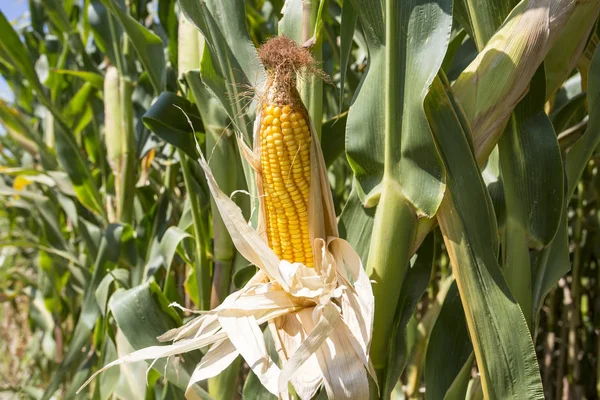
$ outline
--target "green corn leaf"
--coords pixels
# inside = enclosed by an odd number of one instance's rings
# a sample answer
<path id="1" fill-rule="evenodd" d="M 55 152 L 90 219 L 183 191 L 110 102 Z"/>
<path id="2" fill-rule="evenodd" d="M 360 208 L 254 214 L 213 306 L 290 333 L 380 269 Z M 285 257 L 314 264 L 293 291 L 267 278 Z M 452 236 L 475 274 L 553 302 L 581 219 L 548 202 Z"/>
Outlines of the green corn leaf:
<path id="1" fill-rule="evenodd" d="M 407 338 L 406 327 L 410 318 L 413 314 L 420 299 L 427 288 L 431 274 L 432 266 L 434 258 L 434 234 L 429 234 L 411 261 L 411 265 L 406 274 L 396 308 L 396 313 L 393 324 L 386 370 L 385 386 L 383 388 L 383 399 L 389 399 L 392 391 L 399 379 L 401 374 L 404 369 L 410 350 L 407 345 Z"/>
<path id="2" fill-rule="evenodd" d="M 434 215 L 444 194 L 443 170 L 430 134 L 422 103 L 427 89 L 442 63 L 449 38 L 452 21 L 450 0 L 434 1 L 386 2 L 385 21 L 380 1 L 353 1 L 366 37 L 369 49 L 369 68 L 362 80 L 360 88 L 348 113 L 346 129 L 346 152 L 357 181 L 356 189 L 363 203 L 368 206 L 378 205 L 371 237 L 367 273 L 377 282 L 373 285 L 376 304 L 372 355 L 375 368 L 383 370 L 387 357 L 387 343 L 395 311 L 394 306 L 399 298 L 401 285 L 411 255 L 419 217 Z M 365 236 L 361 241 L 370 240 Z"/>
<path id="3" fill-rule="evenodd" d="M 143 119 L 145 125 L 153 132 L 168 143 L 183 151 L 193 159 L 197 159 L 199 155 L 196 148 L 196 142 L 194 138 L 195 132 L 204 132 L 204 126 L 200 117 L 194 106 L 186 99 L 171 92 L 163 92 L 150 108 L 145 113 Z"/>
<path id="4" fill-rule="evenodd" d="M 502 24 L 510 12 L 519 2 L 519 0 L 499 0 L 495 1 L 479 0 L 457 0 L 454 5 L 455 9 L 455 15 L 457 20 L 475 41 L 478 49 L 483 49 L 488 41 Z"/>
<path id="5" fill-rule="evenodd" d="M 104 85 L 104 77 L 100 74 L 93 72 L 72 70 L 54 69 L 52 73 L 63 75 L 73 76 L 81 79 L 87 82 L 97 89 L 102 89 Z"/>
<path id="6" fill-rule="evenodd" d="M 87 353 L 81 351 L 89 346 L 89 336 L 100 316 L 100 312 L 95 295 L 97 289 L 108 270 L 114 269 L 121 256 L 121 248 L 133 237 L 131 228 L 119 225 L 109 225 L 104 234 L 95 263 L 93 275 L 86 288 L 81 312 L 63 360 L 54 373 L 49 385 L 44 393 L 43 400 L 49 399 L 57 389 L 65 377 Z"/>
<path id="7" fill-rule="evenodd" d="M 537 325 L 545 297 L 561 278 L 570 271 L 571 265 L 569 251 L 569 244 L 568 233 L 569 227 L 567 219 L 567 209 L 566 204 L 561 214 L 561 218 L 558 231 L 551 244 L 538 254 L 534 267 L 533 275 L 532 302 L 533 309 L 532 314 L 535 322 L 534 327 Z"/>
<path id="8" fill-rule="evenodd" d="M 578 181 L 581 176 L 593 153 L 600 143 L 600 119 L 597 111 L 600 106 L 600 51 L 597 49 L 594 53 L 591 66 L 589 71 L 587 93 L 587 99 L 590 119 L 585 133 L 571 148 L 567 154 L 566 159 L 567 183 L 568 181 L 567 199 L 570 199 L 574 192 Z"/>
<path id="9" fill-rule="evenodd" d="M 106 7 L 102 4 L 100 0 L 91 0 L 88 5 L 87 10 L 87 16 L 93 36 L 95 42 L 102 52 L 106 54 L 111 63 L 116 66 L 120 65 L 122 56 L 120 50 L 120 45 L 123 29 L 121 25 L 116 23 L 114 19 L 110 14 Z"/>
<path id="10" fill-rule="evenodd" d="M 350 58 L 354 36 L 358 18 L 356 11 L 353 6 L 352 1 L 344 1 L 342 4 L 342 11 L 340 33 L 340 108 L 343 101 L 345 83 Z"/>
<path id="11" fill-rule="evenodd" d="M 246 26 L 245 17 L 245 6 L 243 0 L 231 0 L 227 1 L 215 0 L 180 0 L 179 5 L 188 19 L 195 24 L 205 38 L 211 62 L 214 67 L 214 75 L 218 75 L 220 79 L 224 79 L 223 89 L 213 90 L 216 97 L 221 100 L 223 107 L 228 113 L 234 125 L 242 134 L 247 143 L 251 143 L 253 116 L 253 111 L 248 93 L 256 88 L 261 89 L 266 79 L 262 63 L 259 62 L 256 50 L 250 39 Z M 203 81 L 212 89 L 209 76 L 202 76 Z"/>
<path id="12" fill-rule="evenodd" d="M 47 92 L 40 82 L 24 46 L 17 34 L 0 11 L 0 31 L 4 38 L 0 44 L 0 48 L 8 55 L 10 63 L 23 74 L 26 79 L 34 88 L 43 104 L 52 111 L 59 120 L 56 131 L 56 150 L 61 164 L 72 180 L 77 196 L 82 203 L 91 210 L 104 216 L 104 209 L 100 200 L 100 196 L 78 147 L 61 116 L 52 105 L 46 94 Z"/>
<path id="13" fill-rule="evenodd" d="M 110 11 L 119 22 L 129 38 L 139 57 L 139 59 L 147 72 L 156 94 L 160 93 L 164 90 L 166 83 L 166 64 L 162 39 L 154 33 L 143 26 L 129 15 L 113 0 L 100 0 Z"/>
<path id="14" fill-rule="evenodd" d="M 2 12 L 0 12 L 0 33 L 2 36 L 2 41 L 0 41 L 0 51 L 4 59 L 10 63 L 13 68 L 21 73 L 29 82 L 37 93 L 47 101 L 45 88 L 42 85 L 35 70 L 28 53 L 15 30 Z"/>
<path id="15" fill-rule="evenodd" d="M 338 228 L 341 236 L 347 240 L 361 257 L 363 264 L 366 264 L 369 255 L 370 239 L 375 217 L 376 208 L 365 208 L 360 199 L 355 184 L 343 209 L 338 222 Z"/>
<path id="16" fill-rule="evenodd" d="M 425 108 L 435 140 L 447 171 L 447 193 L 438 213 L 438 220 L 453 267 L 480 373 L 484 397 L 491 399 L 521 398 L 544 399 L 539 369 L 533 344 L 526 321 L 520 308 L 511 294 L 498 265 L 498 244 L 497 229 L 490 198 L 483 183 L 469 138 L 468 125 L 451 95 L 443 74 L 440 79 L 436 79 L 425 101 Z"/>
<path id="17" fill-rule="evenodd" d="M 533 321 L 532 308 L 532 269 L 530 265 L 529 247 L 540 250 L 551 243 L 559 227 L 563 205 L 563 168 L 561 154 L 554 129 L 550 120 L 544 111 L 545 77 L 543 67 L 533 78 L 529 93 L 517 106 L 499 143 L 499 150 L 502 181 L 504 186 L 506 219 L 506 231 L 503 238 L 503 271 L 508 284 L 521 307 L 530 327 Z"/>
<path id="18" fill-rule="evenodd" d="M 347 113 L 344 113 L 323 123 L 322 130 L 321 145 L 325 162 L 327 166 L 330 166 L 338 157 L 344 153 Z"/>
<path id="19" fill-rule="evenodd" d="M 548 98 L 558 90 L 565 80 L 576 66 L 579 59 L 587 44 L 590 33 L 594 27 L 600 11 L 600 3 L 595 1 L 590 1 L 581 3 L 572 14 L 565 26 L 562 33 L 544 60 L 544 65 L 546 76 L 546 98 Z"/>
<path id="20" fill-rule="evenodd" d="M 147 282 L 129 290 L 119 290 L 111 297 L 110 308 L 120 329 L 134 350 L 162 344 L 156 338 L 170 329 L 180 326 L 181 319 L 174 308 L 169 307 L 169 301 L 161 291 L 157 284 L 153 282 Z M 185 391 L 192 371 L 200 360 L 197 353 L 188 353 L 181 356 L 184 361 L 176 364 L 174 358 L 157 360 L 154 366 L 156 370 L 165 375 L 166 379 Z M 202 399 L 212 399 L 200 386 L 194 384 L 192 392 Z"/>
<path id="21" fill-rule="evenodd" d="M 37 148 L 36 150 L 39 151 L 44 165 L 48 169 L 55 169 L 57 166 L 56 156 L 37 133 L 33 131 L 30 120 L 26 116 L 16 109 L 10 106 L 0 99 L 0 121 L 9 132 L 9 134 L 12 132 L 21 136 L 28 141 L 33 142 Z"/>
<path id="22" fill-rule="evenodd" d="M 589 120 L 587 128 L 583 136 L 571 147 L 566 156 L 566 165 L 567 185 L 565 197 L 565 206 L 569 202 L 575 190 L 576 186 L 596 148 L 600 145 L 600 120 L 597 114 L 597 110 L 600 105 L 600 51 L 595 50 L 589 72 L 587 92 L 587 99 L 589 111 Z M 566 207 L 562 211 L 558 232 L 551 245 L 543 250 L 538 257 L 536 266 L 532 301 L 534 309 L 533 314 L 536 319 L 541 308 L 545 297 L 556 283 L 570 268 L 568 241 L 568 233 L 567 212 Z"/>
<path id="23" fill-rule="evenodd" d="M 443 400 L 453 384 L 460 376 L 464 366 L 469 370 L 469 378 L 473 360 L 472 356 L 473 348 L 470 341 L 464 313 L 456 282 L 453 282 L 446 295 L 438 317 L 430 335 L 425 364 L 425 382 L 427 390 L 427 398 L 434 400 Z"/>
<path id="24" fill-rule="evenodd" d="M 282 16 L 278 25 L 278 34 L 291 38 L 302 44 L 302 26 L 303 20 L 302 15 L 302 10 L 303 0 L 288 0 L 282 10 Z"/>

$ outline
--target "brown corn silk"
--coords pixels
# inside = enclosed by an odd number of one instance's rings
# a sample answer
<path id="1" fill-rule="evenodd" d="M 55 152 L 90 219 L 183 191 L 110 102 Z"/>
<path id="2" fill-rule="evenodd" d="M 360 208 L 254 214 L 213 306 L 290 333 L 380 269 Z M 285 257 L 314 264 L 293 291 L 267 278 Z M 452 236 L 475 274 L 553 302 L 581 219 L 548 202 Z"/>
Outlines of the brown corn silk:
<path id="1" fill-rule="evenodd" d="M 269 245 L 279 258 L 292 263 L 297 262 L 313 267 L 314 261 L 308 214 L 311 176 L 311 136 L 309 118 L 296 87 L 296 73 L 315 70 L 315 62 L 307 49 L 300 47 L 291 39 L 284 37 L 277 37 L 265 43 L 259 51 L 259 56 L 266 67 L 268 75 L 265 92 L 262 97 L 259 136 L 259 149 L 264 203 L 265 231 Z"/>

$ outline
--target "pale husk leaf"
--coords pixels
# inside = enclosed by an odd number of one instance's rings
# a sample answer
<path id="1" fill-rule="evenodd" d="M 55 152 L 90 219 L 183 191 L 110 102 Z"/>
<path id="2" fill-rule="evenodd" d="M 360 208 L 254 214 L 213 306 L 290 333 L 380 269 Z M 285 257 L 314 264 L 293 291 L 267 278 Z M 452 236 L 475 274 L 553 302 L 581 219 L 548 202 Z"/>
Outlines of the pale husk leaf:
<path id="1" fill-rule="evenodd" d="M 238 357 L 239 353 L 230 340 L 224 340 L 214 344 L 208 352 L 204 356 L 201 361 L 196 367 L 190 379 L 186 392 L 186 397 L 191 390 L 192 386 L 196 383 L 218 375 L 224 370 Z"/>
<path id="2" fill-rule="evenodd" d="M 276 348 L 285 370 L 287 359 L 291 357 L 310 333 L 306 331 L 301 322 L 300 314 L 312 315 L 312 309 L 305 308 L 293 314 L 289 314 L 275 320 L 269 325 Z M 316 357 L 313 353 L 301 366 L 297 368 L 296 373 L 291 376 L 290 381 L 294 387 L 298 396 L 302 400 L 309 400 L 313 398 L 323 381 L 323 377 Z"/>
<path id="3" fill-rule="evenodd" d="M 287 390 L 287 383 L 299 369 L 313 354 L 317 352 L 320 347 L 335 328 L 340 318 L 339 312 L 331 302 L 321 308 L 319 314 L 319 319 L 314 328 L 295 351 L 291 357 L 287 361 L 280 375 L 278 384 L 280 393 L 285 397 L 288 395 Z M 303 318 L 310 318 L 306 314 Z"/>
<path id="4" fill-rule="evenodd" d="M 452 87 L 456 97 L 460 102 L 471 125 L 475 152 L 480 163 L 485 160 L 495 145 L 512 111 L 527 90 L 533 75 L 552 46 L 578 2 L 574 0 L 530 0 L 521 2 L 511 13 L 506 20 L 475 59 L 462 73 Z"/>
<path id="5" fill-rule="evenodd" d="M 254 317 L 251 316 L 247 317 L 220 317 L 219 320 L 223 329 L 227 334 L 232 343 L 238 350 L 251 369 L 257 376 L 263 385 L 268 391 L 277 396 L 279 394 L 277 383 L 281 371 L 269 356 L 266 347 L 263 334 L 258 323 Z"/>

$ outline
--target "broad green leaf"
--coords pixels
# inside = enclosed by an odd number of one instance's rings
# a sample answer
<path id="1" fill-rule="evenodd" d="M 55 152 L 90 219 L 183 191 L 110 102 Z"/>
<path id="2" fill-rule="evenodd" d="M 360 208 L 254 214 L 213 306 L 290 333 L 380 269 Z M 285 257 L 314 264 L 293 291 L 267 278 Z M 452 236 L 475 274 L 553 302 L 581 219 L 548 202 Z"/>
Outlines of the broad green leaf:
<path id="1" fill-rule="evenodd" d="M 369 255 L 370 237 L 373 227 L 376 208 L 365 208 L 360 199 L 357 193 L 356 184 L 354 184 L 348 200 L 344 206 L 338 222 L 338 226 L 340 237 L 345 238 L 352 246 L 355 251 L 359 254 L 364 265 L 366 264 Z"/>
<path id="2" fill-rule="evenodd" d="M 53 73 L 63 75 L 73 76 L 81 79 L 91 84 L 94 88 L 98 89 L 102 89 L 104 84 L 104 77 L 98 73 L 85 71 L 67 70 L 56 69 L 51 71 Z"/>
<path id="3" fill-rule="evenodd" d="M 45 98 L 46 92 L 39 79 L 26 49 L 10 23 L 6 18 L 3 12 L 0 11 L 0 33 L 2 36 L 0 43 L 0 51 L 9 63 L 25 77 L 38 93 L 39 96 Z"/>
<path id="4" fill-rule="evenodd" d="M 243 399 L 252 400 L 276 400 L 277 398 L 266 389 L 261 383 L 256 375 L 250 370 L 243 387 L 243 393 L 242 395 Z"/>
<path id="5" fill-rule="evenodd" d="M 457 20 L 475 41 L 478 49 L 483 49 L 488 41 L 502 24 L 510 12 L 519 2 L 519 0 L 497 0 L 493 1 L 483 0 L 457 0 L 454 5 L 455 9 L 455 15 Z"/>
<path id="6" fill-rule="evenodd" d="M 176 12 L 176 0 L 160 0 L 158 3 L 158 16 L 160 23 L 165 30 L 169 38 L 168 42 L 169 56 L 171 64 L 177 65 L 178 55 L 178 43 L 177 39 L 178 35 L 178 27 L 179 25 Z"/>
<path id="7" fill-rule="evenodd" d="M 100 310 L 97 303 L 95 292 L 108 270 L 115 268 L 119 260 L 123 243 L 131 239 L 131 228 L 119 225 L 109 225 L 104 234 L 95 263 L 93 275 L 86 288 L 80 315 L 74 330 L 63 360 L 54 373 L 50 382 L 44 394 L 43 399 L 49 399 L 59 386 L 65 377 L 86 354 L 82 349 L 87 349 L 90 344 L 89 337 L 100 315 Z"/>
<path id="8" fill-rule="evenodd" d="M 235 141 L 236 137 L 229 128 L 229 119 L 223 106 L 200 77 L 205 76 L 206 68 L 206 63 L 210 61 L 210 54 L 205 50 L 202 58 L 201 75 L 194 71 L 184 74 L 191 90 L 190 97 L 194 99 L 206 127 L 206 154 L 209 164 L 214 172 L 215 179 L 223 191 L 229 195 L 236 189 L 239 155 L 236 151 L 237 145 Z M 230 236 L 221 218 L 213 198 L 211 196 L 210 201 L 212 214 L 213 264 L 213 273 L 211 302 L 213 307 L 221 303 L 228 294 L 231 283 L 233 259 L 235 254 L 235 249 Z M 230 385 L 224 381 L 232 378 L 228 372 L 222 376 L 209 380 L 209 387 L 214 386 L 220 391 L 220 387 Z M 201 226 L 200 221 L 194 222 L 196 235 L 200 235 Z M 204 275 L 201 281 L 209 281 L 208 271 L 201 271 Z M 247 177 L 252 178 L 250 169 L 246 166 Z M 196 237 L 198 247 L 202 246 L 200 238 Z M 198 215 L 193 215 L 195 219 L 200 219 Z M 203 238 L 206 242 L 209 238 Z"/>
<path id="9" fill-rule="evenodd" d="M 22 240 L 0 240 L 0 248 L 7 247 L 30 248 L 35 248 L 51 254 L 55 255 L 71 262 L 81 267 L 79 260 L 74 256 L 70 252 L 58 249 L 54 247 L 50 247 L 39 243 Z"/>
<path id="10" fill-rule="evenodd" d="M 136 350 L 147 347 L 161 344 L 156 338 L 170 329 L 176 328 L 181 324 L 181 320 L 176 311 L 169 306 L 169 301 L 154 282 L 147 282 L 129 290 L 120 290 L 111 297 L 110 307 L 117 324 L 132 347 Z M 175 358 L 157 360 L 153 365 L 154 369 L 164 375 L 166 379 L 182 389 L 186 389 L 191 373 L 199 361 L 198 353 L 187 353 L 181 356 L 182 362 Z M 193 393 L 201 399 L 211 399 L 199 385 L 193 385 Z"/>
<path id="11" fill-rule="evenodd" d="M 82 203 L 91 210 L 104 216 L 104 211 L 98 191 L 93 182 L 91 175 L 75 142 L 61 116 L 52 105 L 46 94 L 47 92 L 40 82 L 24 46 L 17 34 L 0 11 L 0 31 L 4 39 L 0 42 L 0 48 L 9 58 L 10 63 L 23 74 L 26 79 L 35 89 L 42 103 L 52 111 L 60 120 L 56 130 L 56 150 L 61 164 L 72 180 L 77 196 Z"/>
<path id="12" fill-rule="evenodd" d="M 540 69 L 534 77 L 528 94 L 517 106 L 499 143 L 500 166 L 505 198 L 506 222 L 506 231 L 503 237 L 503 272 L 508 284 L 521 307 L 530 327 L 533 321 L 532 308 L 532 281 L 529 248 L 540 249 L 550 244 L 558 229 L 563 207 L 563 170 L 562 159 L 555 132 L 550 120 L 544 111 L 545 85 L 544 69 Z"/>
<path id="13" fill-rule="evenodd" d="M 432 216 L 435 212 L 443 194 L 442 169 L 433 146 L 422 107 L 425 91 L 440 67 L 449 38 L 451 23 L 451 3 L 445 0 L 435 2 L 413 1 L 391 6 L 387 23 L 394 22 L 387 29 L 389 37 L 394 39 L 395 46 L 383 46 L 383 37 L 377 35 L 370 24 L 385 25 L 382 16 L 372 21 L 366 21 L 367 16 L 375 18 L 380 10 L 379 2 L 355 1 L 355 8 L 361 17 L 360 21 L 367 33 L 370 57 L 370 64 L 359 91 L 348 113 L 346 146 L 349 161 L 365 195 L 369 195 L 374 188 L 380 184 L 386 168 L 390 177 L 421 215 Z M 380 187 L 371 195 L 375 197 L 384 189 Z M 360 14 L 366 8 L 373 10 L 369 13 Z"/>
<path id="14" fill-rule="evenodd" d="M 321 141 L 321 146 L 325 162 L 327 166 L 330 166 L 339 156 L 343 154 L 345 146 L 345 137 L 347 117 L 347 113 L 344 113 L 323 123 Z"/>
<path id="15" fill-rule="evenodd" d="M 561 34 L 552 48 L 548 53 L 544 61 L 544 67 L 546 75 L 546 98 L 548 98 L 558 90 L 565 80 L 576 66 L 579 59 L 586 46 L 590 33 L 594 27 L 600 11 L 600 2 L 590 1 L 584 2 L 572 13 Z"/>
<path id="16" fill-rule="evenodd" d="M 107 7 L 119 22 L 123 29 L 126 33 L 137 53 L 142 64 L 147 72 L 156 94 L 160 93 L 164 90 L 166 82 L 166 64 L 162 40 L 154 33 L 146 28 L 130 16 L 117 4 L 115 0 L 101 0 L 103 4 Z"/>
<path id="17" fill-rule="evenodd" d="M 459 373 L 446 393 L 443 400 L 463 400 L 467 399 L 467 394 L 471 380 L 472 371 L 474 358 L 474 353 L 471 353 L 471 355 L 465 363 Z"/>
<path id="18" fill-rule="evenodd" d="M 98 384 L 96 392 L 99 392 L 99 400 L 106 400 L 111 399 L 117 383 L 120 377 L 119 369 L 115 368 L 107 372 L 98 378 Z M 115 344 L 111 338 L 106 338 L 101 353 L 102 353 L 101 362 L 103 364 L 109 363 L 117 358 L 117 353 Z"/>
<path id="19" fill-rule="evenodd" d="M 210 83 L 209 77 L 204 75 L 204 67 L 202 78 L 213 91 L 215 96 L 223 102 L 223 107 L 228 113 L 235 126 L 242 134 L 247 143 L 251 143 L 253 116 L 253 112 L 248 94 L 248 90 L 262 89 L 265 81 L 264 68 L 258 59 L 256 50 L 250 39 L 246 28 L 245 15 L 245 6 L 243 0 L 180 0 L 179 4 L 182 10 L 189 20 L 193 22 L 205 38 L 210 55 L 210 59 L 215 69 L 215 73 L 225 80 L 225 85 L 215 90 Z"/>
<path id="20" fill-rule="evenodd" d="M 445 165 L 447 176 L 447 192 L 438 213 L 438 220 L 450 258 L 460 294 L 481 377 L 484 396 L 489 399 L 523 398 L 544 399 L 540 374 L 534 347 L 525 318 L 509 289 L 498 265 L 498 241 L 496 224 L 490 199 L 480 174 L 469 137 L 469 129 L 460 109 L 454 101 L 444 76 L 440 74 L 440 79 L 436 79 L 425 101 L 425 108 L 436 143 Z"/>
<path id="21" fill-rule="evenodd" d="M 129 271 L 122 268 L 116 268 L 113 270 L 108 272 L 104 277 L 96 289 L 95 294 L 98 306 L 103 316 L 105 316 L 108 308 L 108 303 L 109 295 L 111 291 L 111 287 L 113 283 L 126 288 L 129 287 Z"/>
<path id="22" fill-rule="evenodd" d="M 558 231 L 550 246 L 543 249 L 537 256 L 534 265 L 533 275 L 532 304 L 533 308 L 534 328 L 537 324 L 545 297 L 561 278 L 570 271 L 571 265 L 569 251 L 567 211 L 567 204 L 561 214 L 561 218 Z"/>
<path id="23" fill-rule="evenodd" d="M 566 156 L 566 167 L 568 187 L 567 194 L 567 201 L 571 198 L 578 182 L 593 153 L 600 143 L 600 119 L 598 113 L 600 105 L 600 51 L 596 50 L 594 54 L 589 72 L 587 92 L 587 100 L 589 112 L 589 122 L 585 134 L 571 147 Z"/>
<path id="24" fill-rule="evenodd" d="M 55 169 L 57 166 L 56 156 L 53 152 L 32 128 L 30 120 L 23 114 L 0 99 L 0 121 L 5 128 L 9 131 L 9 135 L 12 132 L 21 135 L 26 139 L 34 143 L 41 156 L 44 166 L 48 169 Z"/>
<path id="25" fill-rule="evenodd" d="M 56 142 L 55 144 L 57 153 L 62 166 L 69 176 L 72 182 L 77 197 L 82 204 L 91 210 L 103 216 L 106 214 L 98 190 L 93 181 L 91 174 L 73 137 L 69 131 L 66 131 L 62 124 L 55 124 Z"/>
<path id="26" fill-rule="evenodd" d="M 345 83 L 347 71 L 351 53 L 354 35 L 357 23 L 358 17 L 351 0 L 342 2 L 342 11 L 340 29 L 340 107 L 343 101 Z"/>
<path id="27" fill-rule="evenodd" d="M 64 117 L 71 126 L 76 119 L 87 107 L 91 97 L 95 93 L 95 89 L 96 90 L 92 84 L 87 81 L 74 95 L 69 101 L 63 110 Z"/>
<path id="28" fill-rule="evenodd" d="M 434 258 L 434 234 L 429 234 L 411 261 L 411 264 L 402 283 L 402 287 L 396 308 L 391 334 L 388 359 L 386 369 L 385 385 L 382 389 L 384 398 L 388 399 L 391 393 L 399 379 L 405 366 L 410 350 L 407 345 L 406 328 L 409 320 L 415 311 L 417 305 L 428 285 L 431 274 L 432 266 Z"/>
<path id="29" fill-rule="evenodd" d="M 425 364 L 425 383 L 427 390 L 427 399 L 442 400 L 469 360 L 471 361 L 467 367 L 470 373 L 472 361 L 471 357 L 473 350 L 470 340 L 464 313 L 456 282 L 453 282 L 445 297 L 443 305 L 430 335 Z"/>
<path id="30" fill-rule="evenodd" d="M 163 262 L 168 271 L 169 270 L 176 252 L 177 252 L 180 242 L 187 238 L 193 237 L 185 231 L 180 228 L 174 226 L 170 226 L 167 230 L 162 237 L 160 243 L 160 253 L 163 259 Z"/>
<path id="31" fill-rule="evenodd" d="M 457 30 L 453 29 L 451 37 L 445 57 L 441 67 L 448 76 L 450 71 L 450 70 L 453 65 L 458 54 L 464 42 L 467 35 L 467 31 L 463 29 L 459 29 Z M 456 16 L 456 7 L 454 10 Z"/>
<path id="32" fill-rule="evenodd" d="M 557 134 L 559 134 L 584 120 L 587 116 L 586 103 L 586 93 L 580 93 L 569 99 L 565 100 L 565 103 L 560 105 L 554 105 L 556 107 L 550 116 L 552 123 Z"/>
<path id="33" fill-rule="evenodd" d="M 371 238 L 367 272 L 374 282 L 375 316 L 372 355 L 375 368 L 384 369 L 387 357 L 387 343 L 395 311 L 394 306 L 399 298 L 402 281 L 412 253 L 418 217 L 434 215 L 444 194 L 443 169 L 430 134 L 422 103 L 427 89 L 441 65 L 449 39 L 452 22 L 450 0 L 401 2 L 386 1 L 385 22 L 380 1 L 353 1 L 366 37 L 369 49 L 369 67 L 361 83 L 360 89 L 348 113 L 346 131 L 346 153 L 355 175 L 359 197 L 368 207 L 378 204 Z M 369 240 L 367 235 L 361 241 Z"/>
<path id="34" fill-rule="evenodd" d="M 597 111 L 600 104 L 600 51 L 595 50 L 589 71 L 587 93 L 587 98 L 589 113 L 589 123 L 583 136 L 571 147 L 566 156 L 566 163 L 567 187 L 565 197 L 565 206 L 569 202 L 586 167 L 595 150 L 600 144 L 600 120 L 597 115 Z M 556 283 L 570 268 L 568 242 L 568 229 L 567 212 L 566 207 L 561 214 L 561 219 L 558 232 L 551 245 L 542 251 L 537 258 L 533 291 L 533 299 L 534 315 L 537 323 L 537 316 L 542 307 L 545 296 Z"/>
<path id="35" fill-rule="evenodd" d="M 112 17 L 106 7 L 102 4 L 100 0 L 91 0 L 87 7 L 88 20 L 93 34 L 94 40 L 101 51 L 105 53 L 113 65 L 118 66 L 121 62 L 120 43 L 123 29 L 121 25 L 116 23 L 115 19 Z"/>
<path id="36" fill-rule="evenodd" d="M 146 369 L 147 369 L 146 365 L 124 364 L 119 367 L 120 369 L 119 380 L 116 385 L 115 394 L 120 397 L 135 400 L 144 400 L 146 397 Z M 118 357 L 122 357 L 136 350 L 129 344 L 129 343 L 121 330 L 118 330 L 115 335 L 115 339 Z M 151 379 L 148 379 L 148 384 L 151 385 Z"/>
<path id="37" fill-rule="evenodd" d="M 230 125 L 226 121 L 227 116 L 232 120 L 232 113 L 234 110 L 231 103 L 226 100 L 227 95 L 225 87 L 225 81 L 216 72 L 212 63 L 212 56 L 205 47 L 201 63 L 201 71 L 191 71 L 185 74 L 185 78 L 190 88 L 199 111 L 203 118 L 211 124 L 207 132 L 214 137 L 225 135 L 231 136 Z M 241 159 L 241 170 L 242 174 L 235 174 L 240 176 L 240 183 L 247 188 L 251 196 L 252 202 L 252 207 L 259 207 L 258 194 L 255 182 L 255 172 L 243 156 L 240 158 L 239 152 L 234 158 Z M 252 226 L 257 226 L 258 213 L 253 213 L 251 220 Z M 212 139 L 207 140 L 207 155 L 213 150 L 208 147 L 214 147 L 209 143 Z M 233 171 L 222 171 L 225 175 L 231 173 L 233 178 Z M 250 139 L 250 136 L 244 136 L 241 129 L 242 137 Z M 232 191 L 237 187 L 227 187 Z M 241 179 L 242 175 L 245 179 L 244 183 Z M 233 181 L 226 185 L 234 185 Z M 225 177 L 220 177 L 222 183 Z"/>
<path id="38" fill-rule="evenodd" d="M 173 93 L 164 91 L 149 109 L 145 113 L 143 119 L 145 125 L 153 132 L 168 143 L 183 151 L 193 159 L 197 159 L 199 155 L 196 148 L 196 141 L 194 137 L 195 132 L 203 132 L 204 126 L 198 112 L 188 100 Z"/>

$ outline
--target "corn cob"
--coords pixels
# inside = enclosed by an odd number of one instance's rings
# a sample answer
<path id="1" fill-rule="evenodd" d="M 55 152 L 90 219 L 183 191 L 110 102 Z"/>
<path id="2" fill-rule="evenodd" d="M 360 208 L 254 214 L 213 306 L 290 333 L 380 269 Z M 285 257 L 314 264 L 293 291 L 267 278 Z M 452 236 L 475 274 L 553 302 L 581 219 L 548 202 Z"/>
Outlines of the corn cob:
<path id="1" fill-rule="evenodd" d="M 280 258 L 292 262 L 299 262 L 313 267 L 313 258 L 308 227 L 308 202 L 310 183 L 310 132 L 303 111 L 297 111 L 290 105 L 274 104 L 264 104 L 260 132 L 261 154 L 266 211 L 267 233 L 269 245 Z"/>
<path id="2" fill-rule="evenodd" d="M 297 66 L 294 59 L 287 58 L 279 53 L 284 46 L 279 46 L 275 49 L 268 47 L 261 49 L 261 58 L 272 60 L 274 54 L 276 59 L 272 64 L 266 63 L 269 74 L 265 96 L 262 106 L 260 130 L 259 135 L 263 186 L 264 194 L 266 230 L 269 245 L 279 258 L 291 262 L 298 262 L 310 267 L 314 266 L 312 247 L 309 230 L 308 212 L 311 175 L 310 153 L 311 137 L 308 115 L 297 91 L 295 75 Z M 283 42 L 290 40 L 282 37 Z"/>

